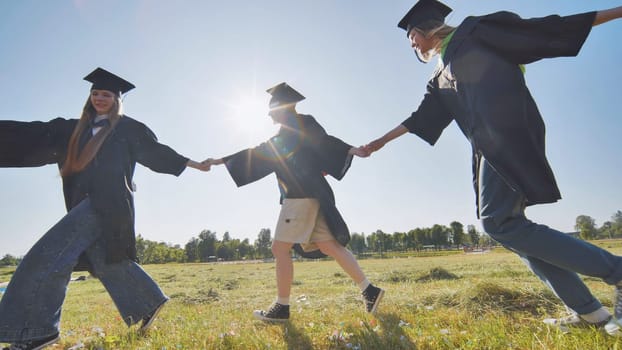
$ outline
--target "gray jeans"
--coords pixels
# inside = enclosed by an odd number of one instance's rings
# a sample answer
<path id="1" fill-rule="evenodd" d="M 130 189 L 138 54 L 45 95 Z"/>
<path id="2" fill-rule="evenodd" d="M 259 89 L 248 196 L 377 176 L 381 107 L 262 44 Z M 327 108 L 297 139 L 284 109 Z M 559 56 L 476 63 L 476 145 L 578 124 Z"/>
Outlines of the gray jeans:
<path id="1" fill-rule="evenodd" d="M 513 190 L 483 157 L 480 164 L 479 189 L 480 217 L 484 230 L 494 239 L 520 256 L 534 273 L 555 292 L 558 297 L 569 307 L 580 314 L 587 314 L 598 309 L 602 306 L 576 273 L 603 279 L 607 284 L 614 284 L 622 280 L 622 257 L 616 256 L 603 249 L 589 243 L 543 225 L 534 223 L 525 217 L 525 199 L 523 195 Z"/>
<path id="2" fill-rule="evenodd" d="M 527 265 L 544 283 L 548 285 L 567 306 L 580 314 L 586 314 L 597 310 L 602 306 L 577 274 L 601 278 L 608 284 L 614 284 L 622 280 L 622 258 L 594 245 L 543 225 L 534 223 L 525 217 L 525 197 L 510 187 L 483 157 L 480 164 L 479 185 L 480 218 L 485 231 L 494 239 L 520 256 Z"/>
<path id="3" fill-rule="evenodd" d="M 55 225 L 31 248 L 17 268 L 0 302 L 0 342 L 16 342 L 40 339 L 58 333 L 62 306 L 72 271 L 82 253 L 86 253 L 93 269 L 93 273 L 102 283 L 110 295 L 126 324 L 130 326 L 149 314 L 168 299 L 155 282 L 139 265 L 129 259 L 115 264 L 105 264 L 105 252 L 101 238 L 103 229 L 99 217 L 93 210 L 88 198 L 74 208 Z"/>

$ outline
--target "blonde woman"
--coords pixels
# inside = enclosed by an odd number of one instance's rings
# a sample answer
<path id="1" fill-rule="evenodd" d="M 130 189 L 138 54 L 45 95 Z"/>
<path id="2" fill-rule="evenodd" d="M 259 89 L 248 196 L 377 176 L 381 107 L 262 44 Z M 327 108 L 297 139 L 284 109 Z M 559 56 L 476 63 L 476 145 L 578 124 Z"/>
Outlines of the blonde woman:
<path id="1" fill-rule="evenodd" d="M 436 0 L 419 0 L 397 25 L 405 30 L 411 46 L 421 61 L 426 62 L 433 56 L 440 56 L 438 68 L 427 86 L 427 91 L 417 110 L 402 123 L 367 146 L 369 152 L 377 151 L 390 141 L 409 132 L 433 145 L 447 126 L 454 120 L 471 143 L 473 152 L 473 166 L 478 213 L 485 231 L 493 238 L 520 256 L 528 265 L 578 316 L 567 320 L 572 324 L 605 325 L 612 316 L 589 291 L 577 273 L 600 278 L 615 287 L 614 320 L 605 326 L 610 334 L 619 334 L 618 325 L 622 320 L 622 258 L 595 246 L 543 225 L 534 223 L 525 217 L 526 206 L 557 201 L 561 196 L 545 154 L 545 134 L 544 123 L 525 83 L 522 65 L 546 58 L 577 55 L 593 26 L 622 16 L 622 7 L 564 17 L 554 15 L 541 18 L 523 19 L 511 12 L 499 12 L 484 16 L 468 17 L 456 29 L 443 23 L 451 8 Z"/>
<path id="2" fill-rule="evenodd" d="M 25 256 L 15 272 L 0 302 L 0 342 L 12 343 L 7 349 L 42 349 L 58 340 L 61 309 L 72 270 L 87 269 L 100 280 L 112 298 L 127 326 L 140 322 L 140 331 L 146 331 L 168 298 L 146 272 L 137 264 L 134 231 L 134 211 L 132 189 L 134 167 L 139 163 L 157 172 L 179 176 L 188 165 L 204 171 L 210 168 L 180 155 L 166 145 L 158 143 L 156 137 L 146 125 L 122 114 L 121 95 L 134 88 L 133 84 L 99 67 L 85 78 L 92 86 L 80 119 L 56 119 L 46 122 L 0 121 L 0 167 L 33 167 L 56 163 L 60 169 L 67 214 L 37 241 Z"/>

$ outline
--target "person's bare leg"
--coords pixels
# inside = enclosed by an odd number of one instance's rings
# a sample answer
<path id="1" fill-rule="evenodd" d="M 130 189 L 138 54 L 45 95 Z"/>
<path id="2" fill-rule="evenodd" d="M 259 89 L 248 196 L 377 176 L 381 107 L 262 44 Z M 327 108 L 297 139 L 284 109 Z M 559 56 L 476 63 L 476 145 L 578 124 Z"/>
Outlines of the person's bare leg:
<path id="1" fill-rule="evenodd" d="M 371 313 L 375 313 L 381 300 L 382 300 L 385 291 L 375 286 L 369 282 L 352 253 L 333 239 L 328 241 L 315 242 L 323 253 L 335 259 L 342 268 L 353 280 L 361 290 L 367 312 Z"/>
<path id="2" fill-rule="evenodd" d="M 358 285 L 366 279 L 366 278 L 357 261 L 351 252 L 334 240 L 325 241 L 315 242 L 322 252 L 323 253 L 335 259 L 341 267 L 352 279 Z"/>
<path id="3" fill-rule="evenodd" d="M 289 299 L 293 277 L 293 262 L 290 254 L 290 250 L 293 244 L 291 243 L 279 241 L 274 241 L 272 245 L 272 252 L 276 262 L 276 273 L 277 295 L 279 299 Z"/>
<path id="4" fill-rule="evenodd" d="M 275 259 L 276 267 L 277 299 L 267 311 L 261 310 L 255 310 L 253 313 L 254 317 L 260 320 L 268 322 L 284 322 L 288 320 L 290 315 L 289 308 L 289 299 L 293 277 L 293 264 L 290 253 L 290 250 L 293 244 L 274 240 L 272 246 L 272 252 Z"/>

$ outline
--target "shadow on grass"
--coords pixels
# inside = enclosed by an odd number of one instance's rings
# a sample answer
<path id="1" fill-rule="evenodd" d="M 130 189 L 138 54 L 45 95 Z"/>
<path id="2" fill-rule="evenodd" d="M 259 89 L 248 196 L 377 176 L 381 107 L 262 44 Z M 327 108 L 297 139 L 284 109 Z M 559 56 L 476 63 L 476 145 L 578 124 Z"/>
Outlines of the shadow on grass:
<path id="1" fill-rule="evenodd" d="M 129 348 L 130 344 L 136 343 L 142 336 L 133 331 L 126 332 L 128 333 L 104 335 L 95 335 L 86 337 L 74 343 L 65 343 L 62 349 L 110 349 Z"/>
<path id="2" fill-rule="evenodd" d="M 300 350 L 314 349 L 312 341 L 304 331 L 300 329 L 290 322 L 286 322 L 280 326 L 282 327 L 284 341 L 287 345 L 287 349 L 294 350 L 302 349 Z"/>
<path id="3" fill-rule="evenodd" d="M 417 349 L 416 345 L 412 342 L 404 330 L 404 323 L 397 314 L 379 314 L 368 322 L 361 321 L 360 326 L 347 326 L 331 335 L 329 349 L 375 349 L 408 350 Z M 281 325 L 283 339 L 289 350 L 309 350 L 316 349 L 312 340 L 304 329 L 299 328 L 292 323 L 288 322 Z"/>
<path id="4" fill-rule="evenodd" d="M 398 349 L 410 350 L 418 348 L 406 333 L 404 328 L 409 326 L 401 320 L 399 315 L 391 313 L 378 313 L 376 317 L 369 322 L 363 323 L 361 327 L 355 327 L 347 331 L 351 331 L 349 338 L 347 340 L 340 343 L 335 342 L 332 348 L 337 349 L 349 349 L 353 348 L 358 349 Z"/>

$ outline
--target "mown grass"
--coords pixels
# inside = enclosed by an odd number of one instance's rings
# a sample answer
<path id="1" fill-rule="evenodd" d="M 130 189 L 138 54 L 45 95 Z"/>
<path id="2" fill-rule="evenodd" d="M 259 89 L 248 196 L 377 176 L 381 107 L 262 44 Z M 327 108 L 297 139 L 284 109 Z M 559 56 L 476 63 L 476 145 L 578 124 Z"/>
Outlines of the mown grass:
<path id="1" fill-rule="evenodd" d="M 70 283 L 62 318 L 62 340 L 52 349 L 428 349 L 622 349 L 622 339 L 613 338 L 598 329 L 577 329 L 567 334 L 542 324 L 543 317 L 563 315 L 563 308 L 554 295 L 511 253 L 500 249 L 487 254 L 464 254 L 436 257 L 369 259 L 359 261 L 371 280 L 388 291 L 376 316 L 365 314 L 358 289 L 333 261 L 307 261 L 295 263 L 295 281 L 292 292 L 292 313 L 290 322 L 280 325 L 265 324 L 252 318 L 251 310 L 267 307 L 275 298 L 274 263 L 149 265 L 145 267 L 171 299 L 154 324 L 154 328 L 145 337 L 125 327 L 108 295 L 96 279 Z M 611 306 L 612 287 L 592 278 L 586 278 L 586 282 L 596 296 L 607 306 Z M 612 252 L 622 253 L 622 244 L 610 241 Z M 10 274 L 10 269 L 0 269 L 0 281 Z"/>

